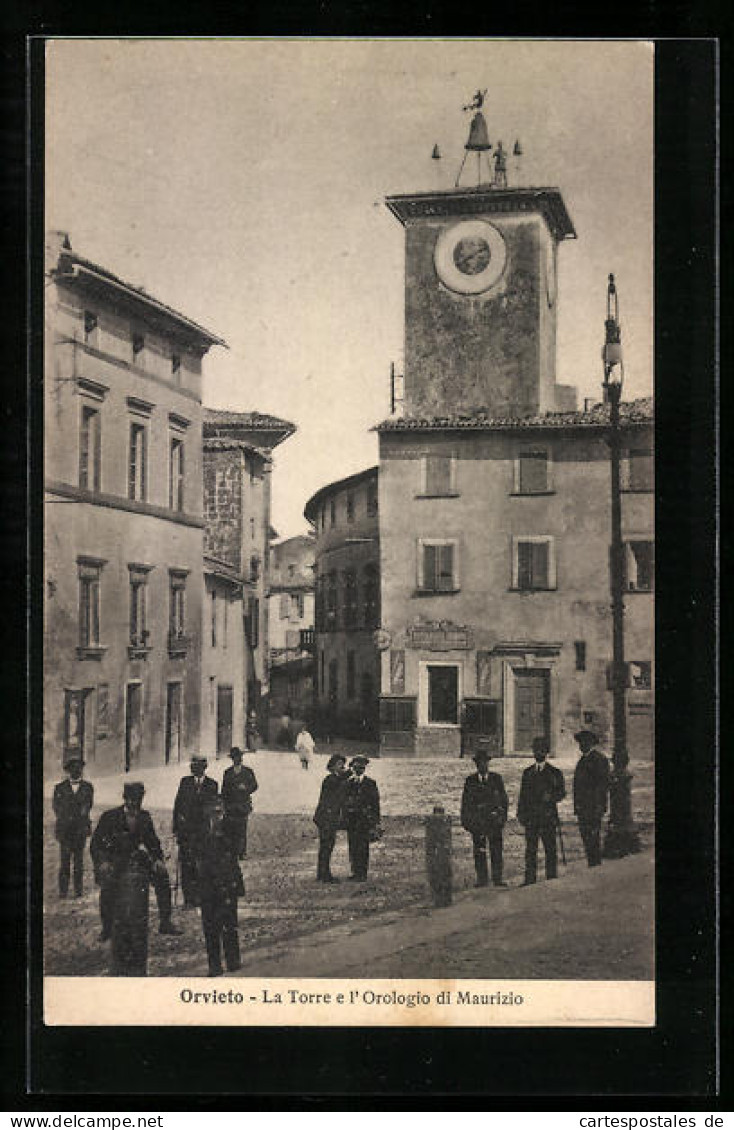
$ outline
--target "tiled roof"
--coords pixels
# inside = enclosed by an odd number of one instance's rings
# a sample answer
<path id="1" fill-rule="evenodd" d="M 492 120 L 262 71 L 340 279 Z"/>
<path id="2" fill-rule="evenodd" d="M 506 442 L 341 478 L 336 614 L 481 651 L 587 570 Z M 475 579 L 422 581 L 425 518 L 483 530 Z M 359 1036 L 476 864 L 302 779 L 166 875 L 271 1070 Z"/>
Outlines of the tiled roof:
<path id="1" fill-rule="evenodd" d="M 131 284 L 109 270 L 73 251 L 69 245 L 62 248 L 55 273 L 57 278 L 74 277 L 81 270 L 126 292 L 130 298 L 141 301 L 176 320 L 190 332 L 211 345 L 220 345 L 228 349 L 226 342 L 171 306 L 154 297 L 142 287 Z"/>
<path id="2" fill-rule="evenodd" d="M 373 429 L 381 433 L 396 431 L 420 431 L 438 429 L 452 429 L 497 430 L 598 428 L 609 426 L 610 406 L 599 402 L 587 411 L 557 412 L 525 417 L 491 417 L 484 413 L 476 412 L 471 414 L 428 417 L 407 417 L 386 419 Z M 652 397 L 647 397 L 620 404 L 620 421 L 623 426 L 650 425 L 654 418 Z"/>
<path id="3" fill-rule="evenodd" d="M 241 412 L 224 409 L 217 409 L 204 407 L 203 412 L 204 425 L 210 424 L 222 427 L 237 427 L 271 431 L 295 430 L 295 424 L 272 415 L 256 412 Z"/>
<path id="4" fill-rule="evenodd" d="M 272 457 L 269 451 L 265 450 L 238 438 L 231 438 L 213 437 L 205 436 L 203 440 L 203 448 L 205 451 L 224 450 L 241 450 L 258 456 L 267 462 L 272 462 Z"/>

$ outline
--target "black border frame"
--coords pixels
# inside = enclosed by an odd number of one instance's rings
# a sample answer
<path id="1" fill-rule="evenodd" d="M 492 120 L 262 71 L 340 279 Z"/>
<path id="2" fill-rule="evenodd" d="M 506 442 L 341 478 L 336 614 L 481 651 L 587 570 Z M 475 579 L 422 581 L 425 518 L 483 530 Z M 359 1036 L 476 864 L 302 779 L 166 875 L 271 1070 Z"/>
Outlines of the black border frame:
<path id="1" fill-rule="evenodd" d="M 235 1096 L 260 1109 L 342 1109 L 360 1095 L 416 1109 L 426 1097 L 434 1110 L 440 1097 L 550 1099 L 570 1110 L 583 1097 L 595 1096 L 595 1107 L 660 1106 L 660 1097 L 674 1098 L 677 1110 L 711 1103 L 718 1094 L 715 865 L 717 655 L 715 650 L 717 498 L 717 345 L 716 341 L 718 44 L 712 39 L 656 42 L 656 395 L 658 500 L 657 646 L 666 659 L 659 667 L 657 719 L 658 1024 L 650 1030 L 588 1029 L 50 1029 L 40 1023 L 38 908 L 31 920 L 31 994 L 25 1079 L 17 1078 L 16 1107 L 37 1110 L 53 1099 L 56 1108 L 109 1109 L 115 1104 L 146 1109 L 173 1107 L 177 1095 L 187 1109 L 215 1109 Z M 31 155 L 35 161 L 30 200 L 31 247 L 31 351 L 29 388 L 33 450 L 39 451 L 42 307 L 42 177 L 42 39 L 31 47 Z M 37 458 L 30 466 L 32 595 L 38 597 L 40 466 Z M 21 880 L 6 823 L 3 829 L 6 849 L 4 924 L 16 922 Z M 425 11 L 407 32 L 400 26 L 407 12 L 373 20 L 372 34 L 450 34 Z M 31 757 L 38 751 L 40 627 L 38 614 L 32 622 Z M 2 439 L 3 468 L 22 482 L 23 448 L 17 433 Z M 354 7 L 333 22 L 328 34 L 353 34 L 364 13 Z M 268 13 L 281 35 L 290 33 L 296 12 L 283 6 Z M 12 1065 L 21 1026 L 4 1028 L 3 1041 Z M 11 566 L 23 557 L 22 537 L 11 530 Z M 59 18 L 38 28 L 38 34 L 70 34 Z M 11 514 L 17 519 L 23 488 L 10 491 Z M 190 10 L 178 20 L 176 34 L 189 34 Z M 189 1090 L 192 1064 L 199 1064 L 197 1091 Z M 634 175 L 634 138 L 630 138 L 630 175 Z M 164 34 L 169 29 L 149 26 L 145 34 Z M 24 987 L 17 999 L 25 1012 Z M 40 831 L 32 827 L 31 848 Z M 18 574 L 4 573 L 5 584 Z"/>

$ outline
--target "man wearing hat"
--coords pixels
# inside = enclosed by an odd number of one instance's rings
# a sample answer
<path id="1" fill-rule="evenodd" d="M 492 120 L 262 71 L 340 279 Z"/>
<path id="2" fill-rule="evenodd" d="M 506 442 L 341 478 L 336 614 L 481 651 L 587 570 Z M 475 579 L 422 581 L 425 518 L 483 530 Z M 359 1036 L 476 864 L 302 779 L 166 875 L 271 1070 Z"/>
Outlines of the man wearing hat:
<path id="1" fill-rule="evenodd" d="M 489 880 L 487 854 L 487 843 L 489 848 L 492 882 L 495 887 L 506 887 L 503 877 L 503 829 L 508 815 L 508 800 L 502 777 L 494 772 L 488 772 L 490 754 L 484 750 L 478 750 L 473 759 L 478 771 L 466 777 L 461 802 L 461 825 L 472 836 L 477 887 L 487 887 Z"/>
<path id="2" fill-rule="evenodd" d="M 60 863 L 58 877 L 59 897 L 66 898 L 68 893 L 71 869 L 73 863 L 74 897 L 81 897 L 83 889 L 83 861 L 85 842 L 91 831 L 90 812 L 93 804 L 94 790 L 91 784 L 83 779 L 83 758 L 78 755 L 69 755 L 64 763 L 67 778 L 55 786 L 52 804 L 56 820 L 55 835 L 60 847 Z"/>
<path id="3" fill-rule="evenodd" d="M 250 767 L 243 764 L 243 751 L 238 747 L 231 747 L 230 756 L 233 763 L 231 767 L 227 768 L 223 776 L 221 793 L 228 830 L 232 837 L 234 847 L 239 860 L 246 858 L 248 819 L 253 807 L 251 796 L 259 788 L 254 772 Z"/>
<path id="4" fill-rule="evenodd" d="M 244 894 L 244 885 L 232 837 L 228 830 L 223 797 L 215 797 L 204 805 L 204 824 L 200 840 L 197 861 L 201 898 L 201 916 L 210 976 L 222 976 L 222 953 L 228 973 L 236 971 L 241 966 L 238 930 L 238 898 Z"/>
<path id="5" fill-rule="evenodd" d="M 380 807 L 379 792 L 376 782 L 363 774 L 370 759 L 364 755 L 359 754 L 352 758 L 349 764 L 351 774 L 346 784 L 344 807 L 350 863 L 352 868 L 351 881 L 366 881 L 369 862 L 369 847 L 371 839 L 377 834 L 380 818 Z"/>
<path id="6" fill-rule="evenodd" d="M 531 744 L 535 763 L 523 772 L 517 810 L 518 821 L 524 826 L 526 844 L 524 885 L 536 883 L 538 840 L 542 840 L 545 856 L 545 879 L 554 879 L 557 875 L 557 852 L 556 839 L 558 823 L 557 803 L 565 797 L 565 785 L 562 773 L 555 767 L 547 763 L 546 759 L 549 752 L 549 743 L 546 737 L 536 737 Z"/>
<path id="7" fill-rule="evenodd" d="M 581 755 L 574 772 L 573 789 L 574 812 L 577 816 L 581 836 L 589 867 L 601 865 L 601 821 L 607 809 L 610 773 L 608 759 L 595 747 L 598 740 L 596 735 L 588 730 L 582 730 L 574 734 L 574 739 L 579 746 Z"/>
<path id="8" fill-rule="evenodd" d="M 199 896 L 196 861 L 200 841 L 204 828 L 204 808 L 207 802 L 215 799 L 218 794 L 218 787 L 216 781 L 206 776 L 207 758 L 196 754 L 190 760 L 191 774 L 181 779 L 174 803 L 172 828 L 178 843 L 183 897 L 185 908 L 199 905 Z"/>
<path id="9" fill-rule="evenodd" d="M 160 918 L 159 933 L 177 935 L 182 932 L 171 923 L 171 894 L 169 878 L 163 859 L 163 852 L 150 815 L 142 806 L 145 789 L 141 782 L 126 782 L 123 788 L 123 805 L 102 814 L 90 842 L 90 849 L 100 890 L 100 910 L 102 922 L 101 942 L 112 937 L 112 970 L 115 975 L 145 976 L 147 971 L 148 925 L 148 892 L 151 883 L 156 891 Z"/>
<path id="10" fill-rule="evenodd" d="M 332 874 L 330 864 L 337 831 L 344 826 L 344 805 L 346 790 L 346 758 L 341 755 L 333 755 L 327 763 L 327 774 L 322 782 L 319 800 L 313 818 L 319 832 L 319 845 L 317 869 L 317 881 L 332 883 L 339 882 Z"/>

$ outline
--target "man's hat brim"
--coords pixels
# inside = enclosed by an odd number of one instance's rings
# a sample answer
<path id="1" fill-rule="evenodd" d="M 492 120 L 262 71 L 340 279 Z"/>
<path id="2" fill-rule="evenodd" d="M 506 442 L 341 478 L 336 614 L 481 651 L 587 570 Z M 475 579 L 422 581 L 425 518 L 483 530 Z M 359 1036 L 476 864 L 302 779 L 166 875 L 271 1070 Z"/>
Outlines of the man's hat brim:
<path id="1" fill-rule="evenodd" d="M 357 755 L 350 760 L 350 766 L 361 765 L 359 764 L 366 766 L 371 761 L 368 757 L 361 755 Z"/>
<path id="2" fill-rule="evenodd" d="M 599 739 L 597 735 L 593 732 L 588 730 L 582 730 L 574 733 L 574 740 L 578 743 L 584 740 L 590 741 L 593 743 L 597 743 Z"/>
<path id="3" fill-rule="evenodd" d="M 333 755 L 327 763 L 327 770 L 330 770 L 334 768 L 339 764 L 346 765 L 346 757 L 338 755 Z"/>

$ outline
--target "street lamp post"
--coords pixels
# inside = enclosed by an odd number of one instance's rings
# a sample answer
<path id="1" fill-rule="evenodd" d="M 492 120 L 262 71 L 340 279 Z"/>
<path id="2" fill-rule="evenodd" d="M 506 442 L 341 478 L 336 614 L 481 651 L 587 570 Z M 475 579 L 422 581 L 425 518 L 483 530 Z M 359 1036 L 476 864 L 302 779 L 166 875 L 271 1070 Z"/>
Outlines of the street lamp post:
<path id="1" fill-rule="evenodd" d="M 609 858 L 617 858 L 639 850 L 639 842 L 632 820 L 631 793 L 632 774 L 629 770 L 629 757 L 627 748 L 626 703 L 627 669 L 624 656 L 624 550 L 621 525 L 621 448 L 620 405 L 624 378 L 618 300 L 614 277 L 610 273 L 607 294 L 607 315 L 605 323 L 605 342 L 602 353 L 604 397 L 609 406 L 609 436 L 611 479 L 611 538 L 610 571 L 612 625 L 613 765 L 610 787 L 610 817 L 604 845 L 604 855 Z"/>

